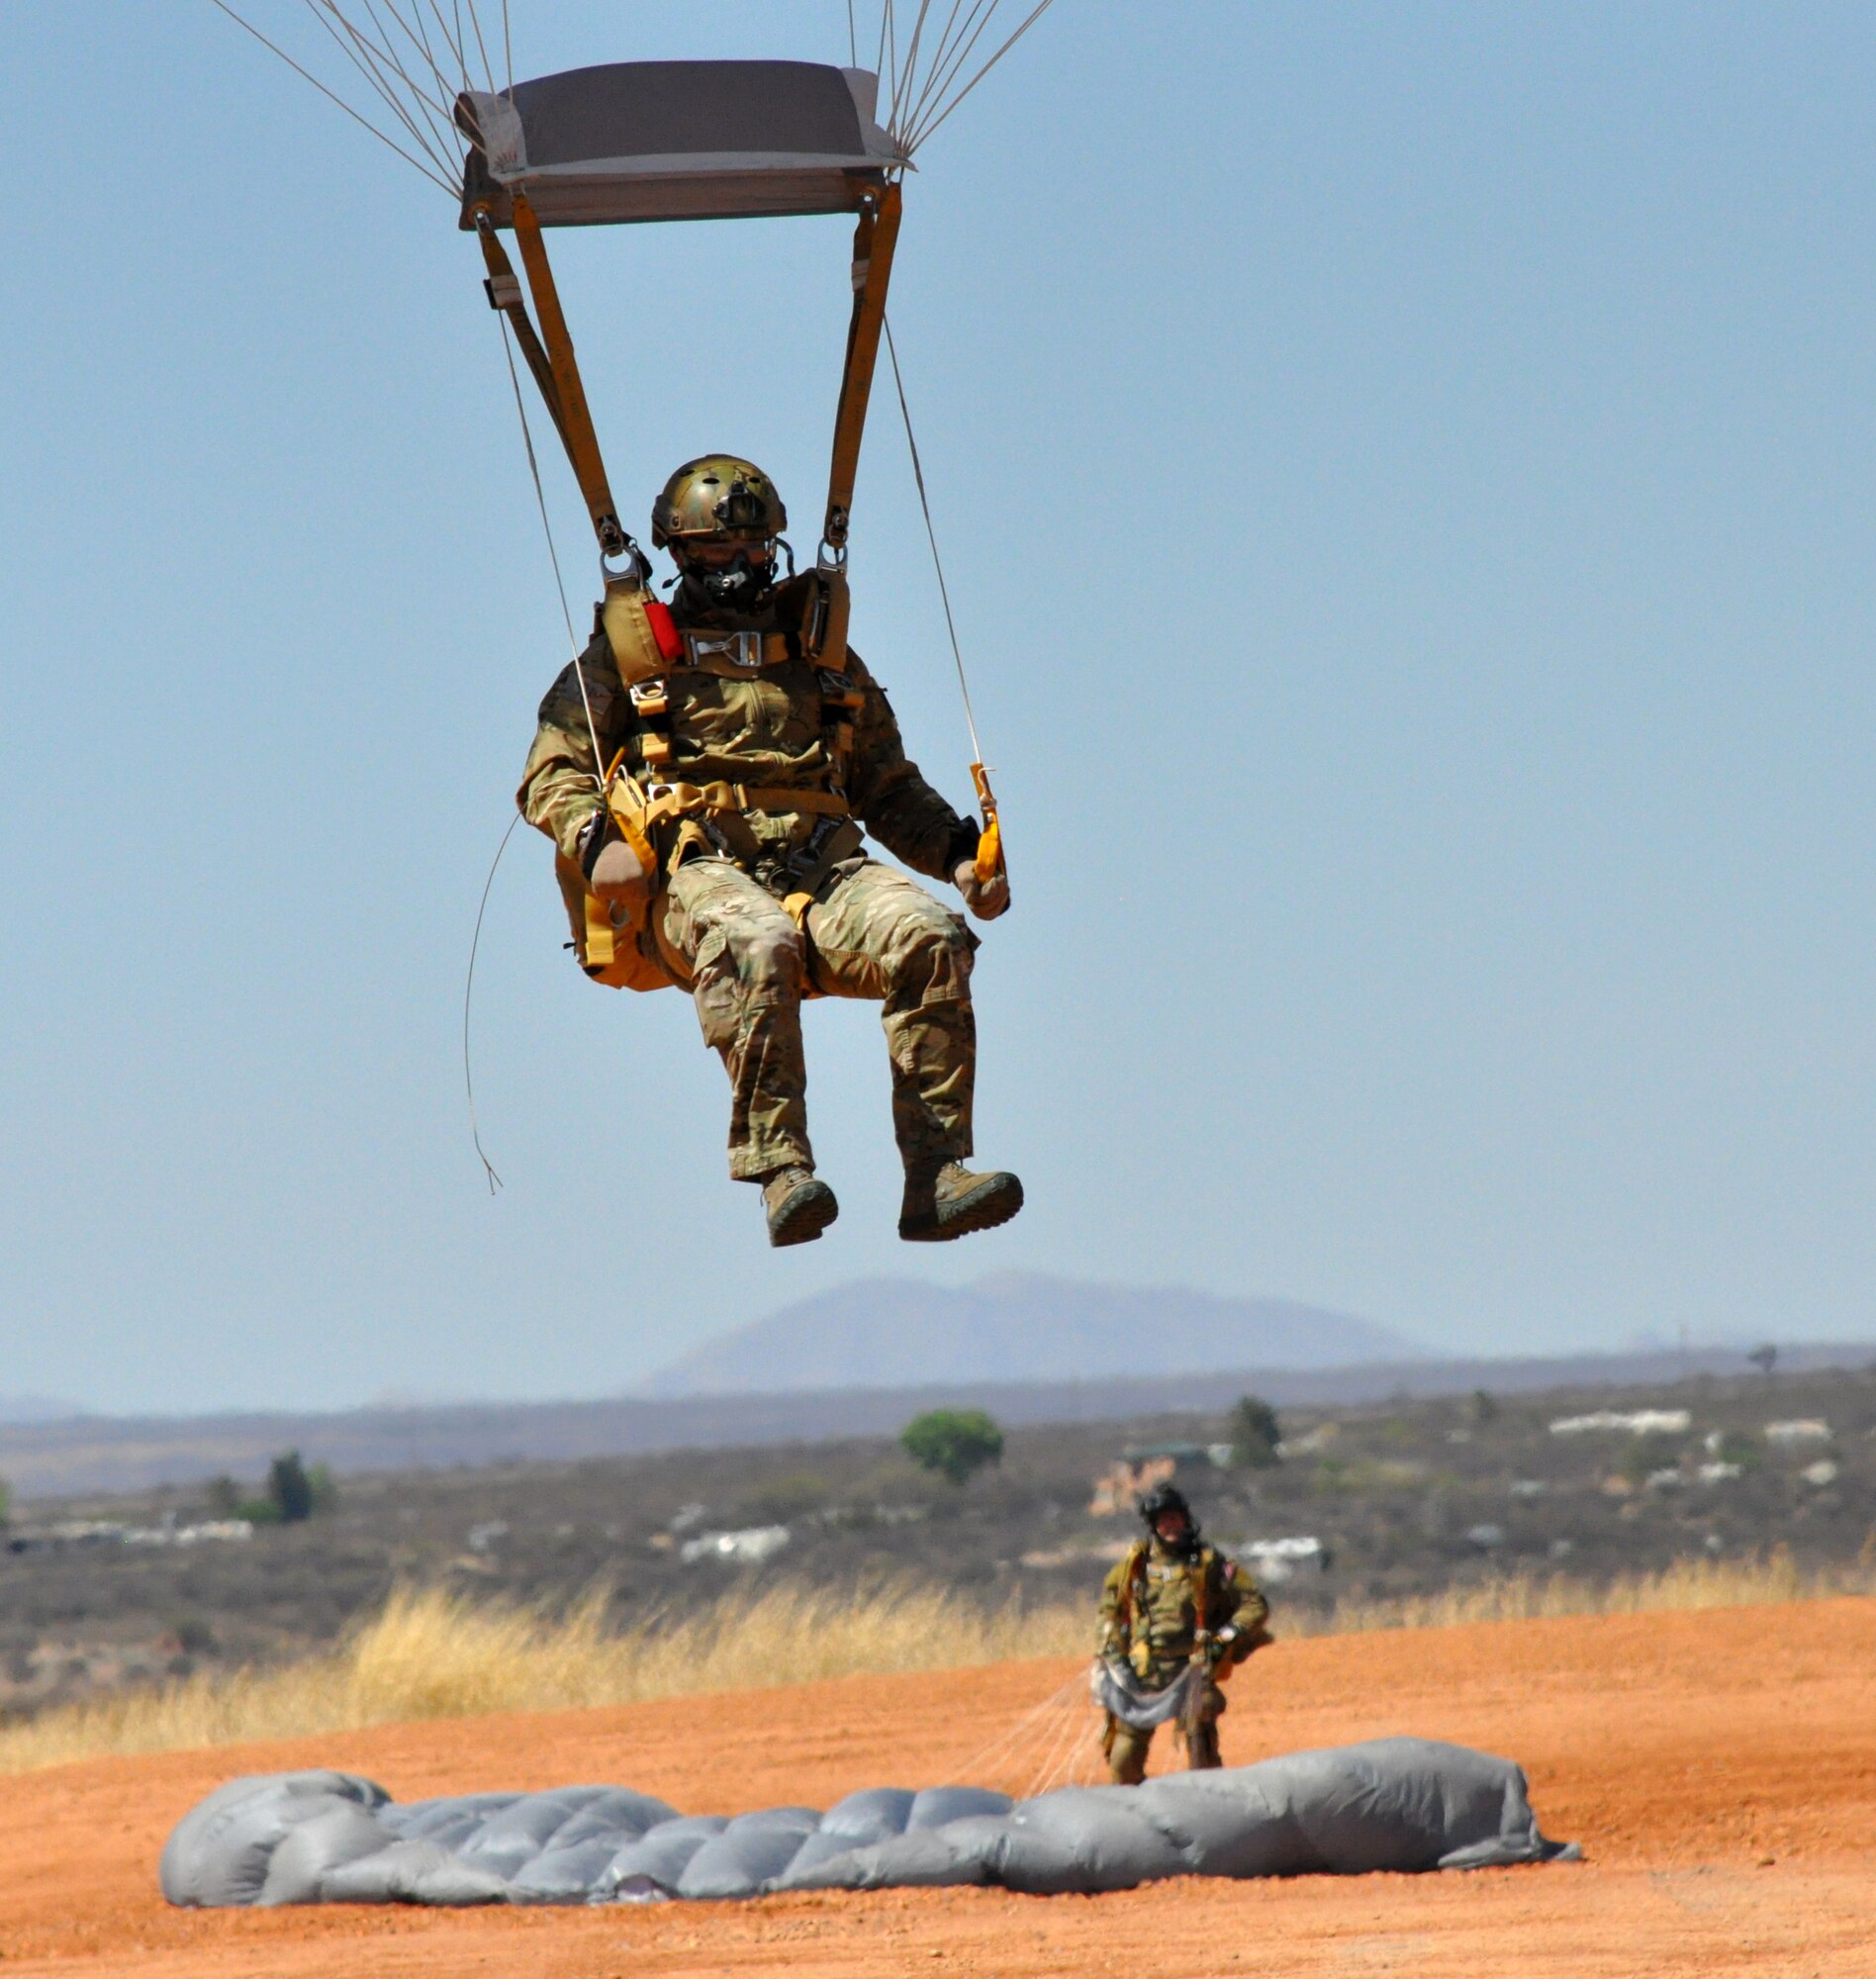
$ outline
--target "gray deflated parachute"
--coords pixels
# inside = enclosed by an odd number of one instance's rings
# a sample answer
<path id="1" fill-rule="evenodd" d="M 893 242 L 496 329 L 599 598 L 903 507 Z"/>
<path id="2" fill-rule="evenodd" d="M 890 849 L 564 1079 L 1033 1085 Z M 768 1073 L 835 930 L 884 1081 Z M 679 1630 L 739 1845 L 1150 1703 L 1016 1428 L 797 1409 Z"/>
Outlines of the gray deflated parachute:
<path id="1" fill-rule="evenodd" d="M 686 1815 L 630 1789 L 590 1786 L 531 1793 L 488 1793 L 398 1805 L 372 1781 L 334 1771 L 239 1778 L 219 1790 L 182 1819 L 161 1855 L 161 1890 L 173 1905 L 215 1907 L 335 1902 L 402 1902 L 442 1906 L 744 1898 L 776 1891 L 977 1884 L 1038 1894 L 1096 1893 L 1188 1874 L 1236 1877 L 1482 1867 L 1549 1860 L 1576 1853 L 1540 1835 L 1522 1770 L 1512 1762 L 1453 1744 L 1402 1738 L 1272 1758 L 1245 1768 L 1168 1775 L 1136 1787 L 1068 1787 L 1022 1802 L 979 1788 L 865 1789 L 826 1811 L 788 1807 L 731 1817 Z"/>

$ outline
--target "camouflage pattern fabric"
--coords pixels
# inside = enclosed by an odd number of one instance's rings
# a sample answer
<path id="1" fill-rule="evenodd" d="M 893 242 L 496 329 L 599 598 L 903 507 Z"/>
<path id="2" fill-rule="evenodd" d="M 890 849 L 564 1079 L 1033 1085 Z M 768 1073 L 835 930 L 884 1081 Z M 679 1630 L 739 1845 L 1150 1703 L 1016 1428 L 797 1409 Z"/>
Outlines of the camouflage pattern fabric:
<path id="1" fill-rule="evenodd" d="M 841 862 L 823 881 L 799 927 L 774 895 L 735 862 L 718 857 L 691 859 L 670 877 L 666 932 L 690 968 L 704 1039 L 722 1059 L 731 1083 L 730 1174 L 753 1180 L 791 1164 L 814 1165 L 805 1120 L 805 1069 L 798 1004 L 808 984 L 825 993 L 879 1000 L 891 1064 L 893 1122 L 901 1157 L 908 1167 L 964 1159 L 971 1154 L 976 1026 L 968 990 L 976 939 L 960 918 L 901 873 L 862 857 Z"/>
<path id="2" fill-rule="evenodd" d="M 663 775 L 697 784 L 720 779 L 755 786 L 823 790 L 827 779 L 818 671 L 803 660 L 791 660 L 748 678 L 727 678 L 680 666 L 670 673 L 672 761 Z M 851 648 L 842 670 L 862 696 L 847 772 L 847 793 L 859 823 L 899 861 L 930 878 L 949 882 L 952 851 L 965 827 L 960 815 L 908 760 L 887 696 Z M 598 771 L 575 668 L 567 666 L 541 703 L 538 728 L 516 798 L 523 814 L 570 858 L 596 803 Z M 630 700 L 620 683 L 608 642 L 600 635 L 581 656 L 588 697 L 606 765 L 622 748 L 634 776 L 647 781 Z M 803 846 L 820 820 L 797 812 L 755 813 L 750 819 L 763 859 L 773 862 Z M 857 850 L 857 834 L 837 855 Z M 659 848 L 669 859 L 676 842 Z"/>
<path id="3" fill-rule="evenodd" d="M 968 986 L 976 940 L 957 915 L 903 876 L 861 855 L 865 832 L 916 872 L 949 883 L 954 866 L 976 848 L 978 830 L 932 789 L 906 755 L 888 697 L 850 647 L 841 672 L 860 698 L 844 768 L 852 820 L 776 808 L 663 826 L 657 844 L 668 897 L 664 929 L 694 973 L 694 994 L 705 1041 L 721 1055 L 731 1081 L 730 1174 L 751 1180 L 795 1162 L 810 1166 L 798 1001 L 805 990 L 880 1000 L 891 1064 L 895 1135 L 906 1162 L 935 1167 L 970 1155 L 976 1032 Z M 567 666 L 546 696 L 516 801 L 525 816 L 571 860 L 597 801 L 598 774 L 620 752 L 636 781 L 734 782 L 753 789 L 825 792 L 831 779 L 821 671 L 803 658 L 788 658 L 741 677 L 676 662 L 666 677 L 670 759 L 654 770 L 646 761 L 646 737 L 603 634 L 597 634 L 577 670 Z M 687 607 L 684 588 L 672 603 L 681 627 L 769 630 L 777 618 L 729 619 Z M 813 898 L 800 928 L 780 903 L 804 893 Z"/>
<path id="4" fill-rule="evenodd" d="M 1107 1574 L 1101 1597 L 1098 1648 L 1103 1654 L 1119 1653 L 1148 1688 L 1160 1689 L 1176 1680 L 1196 1650 L 1201 1593 L 1206 1628 L 1214 1634 L 1229 1622 L 1247 1637 L 1267 1619 L 1269 1605 L 1254 1581 L 1209 1545 L 1177 1552 L 1155 1535 L 1141 1555 L 1134 1550 Z M 1102 1744 L 1116 1783 L 1136 1784 L 1143 1779 L 1154 1731 L 1129 1727 L 1109 1714 Z M 1221 1764 L 1216 1722 L 1227 1707 L 1223 1692 L 1209 1680 L 1187 1740 L 1189 1766 L 1209 1769 Z"/>

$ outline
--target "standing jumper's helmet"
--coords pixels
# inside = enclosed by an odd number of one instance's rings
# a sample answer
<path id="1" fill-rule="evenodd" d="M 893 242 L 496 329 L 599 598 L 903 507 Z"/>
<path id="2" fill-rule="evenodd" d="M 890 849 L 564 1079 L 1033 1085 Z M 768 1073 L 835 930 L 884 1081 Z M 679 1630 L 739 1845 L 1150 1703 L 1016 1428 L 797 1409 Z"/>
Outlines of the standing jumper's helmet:
<path id="1" fill-rule="evenodd" d="M 688 462 L 673 473 L 652 508 L 652 539 L 655 547 L 681 549 L 702 541 L 767 543 L 787 527 L 786 508 L 769 478 L 750 461 L 727 455 L 709 455 Z"/>
<path id="2" fill-rule="evenodd" d="M 1196 1532 L 1196 1524 L 1185 1496 L 1176 1486 L 1169 1481 L 1155 1484 L 1138 1499 L 1137 1508 L 1149 1530 L 1156 1530 L 1159 1520 L 1171 1512 L 1183 1516 L 1189 1531 Z"/>

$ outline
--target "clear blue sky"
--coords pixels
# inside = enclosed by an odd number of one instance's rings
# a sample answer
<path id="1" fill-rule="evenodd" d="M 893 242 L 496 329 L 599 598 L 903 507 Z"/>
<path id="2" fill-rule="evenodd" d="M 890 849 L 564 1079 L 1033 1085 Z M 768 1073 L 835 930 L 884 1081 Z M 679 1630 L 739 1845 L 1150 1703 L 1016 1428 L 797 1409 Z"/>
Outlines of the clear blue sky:
<path id="1" fill-rule="evenodd" d="M 206 4 L 9 10 L 11 201 L 0 400 L 1 779 L 0 1392 L 52 1391 L 104 1409 L 343 1405 L 383 1393 L 536 1396 L 610 1392 L 705 1334 L 851 1275 L 1029 1269 L 1298 1297 L 1354 1309 L 1449 1349 L 1525 1352 L 1665 1335 L 1876 1336 L 1871 741 L 1876 500 L 1876 15 L 1857 5 L 1138 5 L 1065 0 L 931 144 L 909 189 L 894 307 L 987 743 L 1005 802 L 1017 904 L 982 951 L 980 1151 L 1025 1176 L 1031 1206 L 1009 1230 L 940 1253 L 898 1246 L 884 1055 L 869 1007 L 809 1008 L 814 1136 L 844 1215 L 818 1246 L 771 1254 L 753 1193 L 724 1179 L 724 1083 L 682 996 L 604 993 L 571 968 L 544 843 L 520 833 L 491 896 L 475 1026 L 485 1137 L 510 1185 L 491 1201 L 467 1137 L 457 1048 L 462 976 L 475 904 L 545 688 L 566 649 L 476 253 L 442 196 L 378 148 Z M 718 446 L 753 454 L 808 519 L 817 512 L 848 292 L 839 221 L 562 235 L 561 273 L 620 502 L 638 516 L 672 464 Z M 890 686 L 914 754 L 962 801 L 969 758 L 900 436 L 881 406 L 855 511 L 856 643 Z M 647 55 L 845 55 L 844 5 L 515 3 L 517 70 Z M 547 462 L 581 614 L 592 574 L 572 479 Z"/>

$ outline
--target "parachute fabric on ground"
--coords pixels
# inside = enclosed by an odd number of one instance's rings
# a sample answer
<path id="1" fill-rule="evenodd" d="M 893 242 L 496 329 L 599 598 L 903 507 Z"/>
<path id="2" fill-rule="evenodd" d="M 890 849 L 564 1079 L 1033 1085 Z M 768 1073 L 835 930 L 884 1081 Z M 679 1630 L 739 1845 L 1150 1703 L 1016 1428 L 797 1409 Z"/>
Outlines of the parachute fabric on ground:
<path id="1" fill-rule="evenodd" d="M 1091 1686 L 1096 1705 L 1134 1730 L 1152 1730 L 1181 1717 L 1193 1689 L 1206 1681 L 1205 1672 L 1196 1665 L 1187 1665 L 1172 1683 L 1157 1691 L 1141 1683 L 1132 1670 L 1118 1660 L 1104 1660 L 1095 1666 Z"/>
<path id="2" fill-rule="evenodd" d="M 371 1780 L 330 1770 L 234 1780 L 189 1812 L 168 1838 L 159 1869 L 162 1894 L 178 1907 L 236 1907 L 328 1902 L 404 1902 L 436 1906 L 744 1898 L 780 1891 L 986 1884 L 1034 1894 L 1095 1893 L 1190 1873 L 1241 1878 L 1311 1873 L 1410 1872 L 1548 1861 L 1575 1855 L 1541 1836 L 1522 1770 L 1512 1762 L 1453 1744 L 1401 1738 L 1272 1758 L 1242 1768 L 1165 1775 L 1138 1787 L 1065 1787 L 1022 1801 L 976 1787 L 860 1790 L 825 1811 L 783 1807 L 733 1817 L 684 1817 L 654 1798 L 621 1788 L 574 1787 L 529 1794 L 482 1794 L 398 1806 Z"/>

